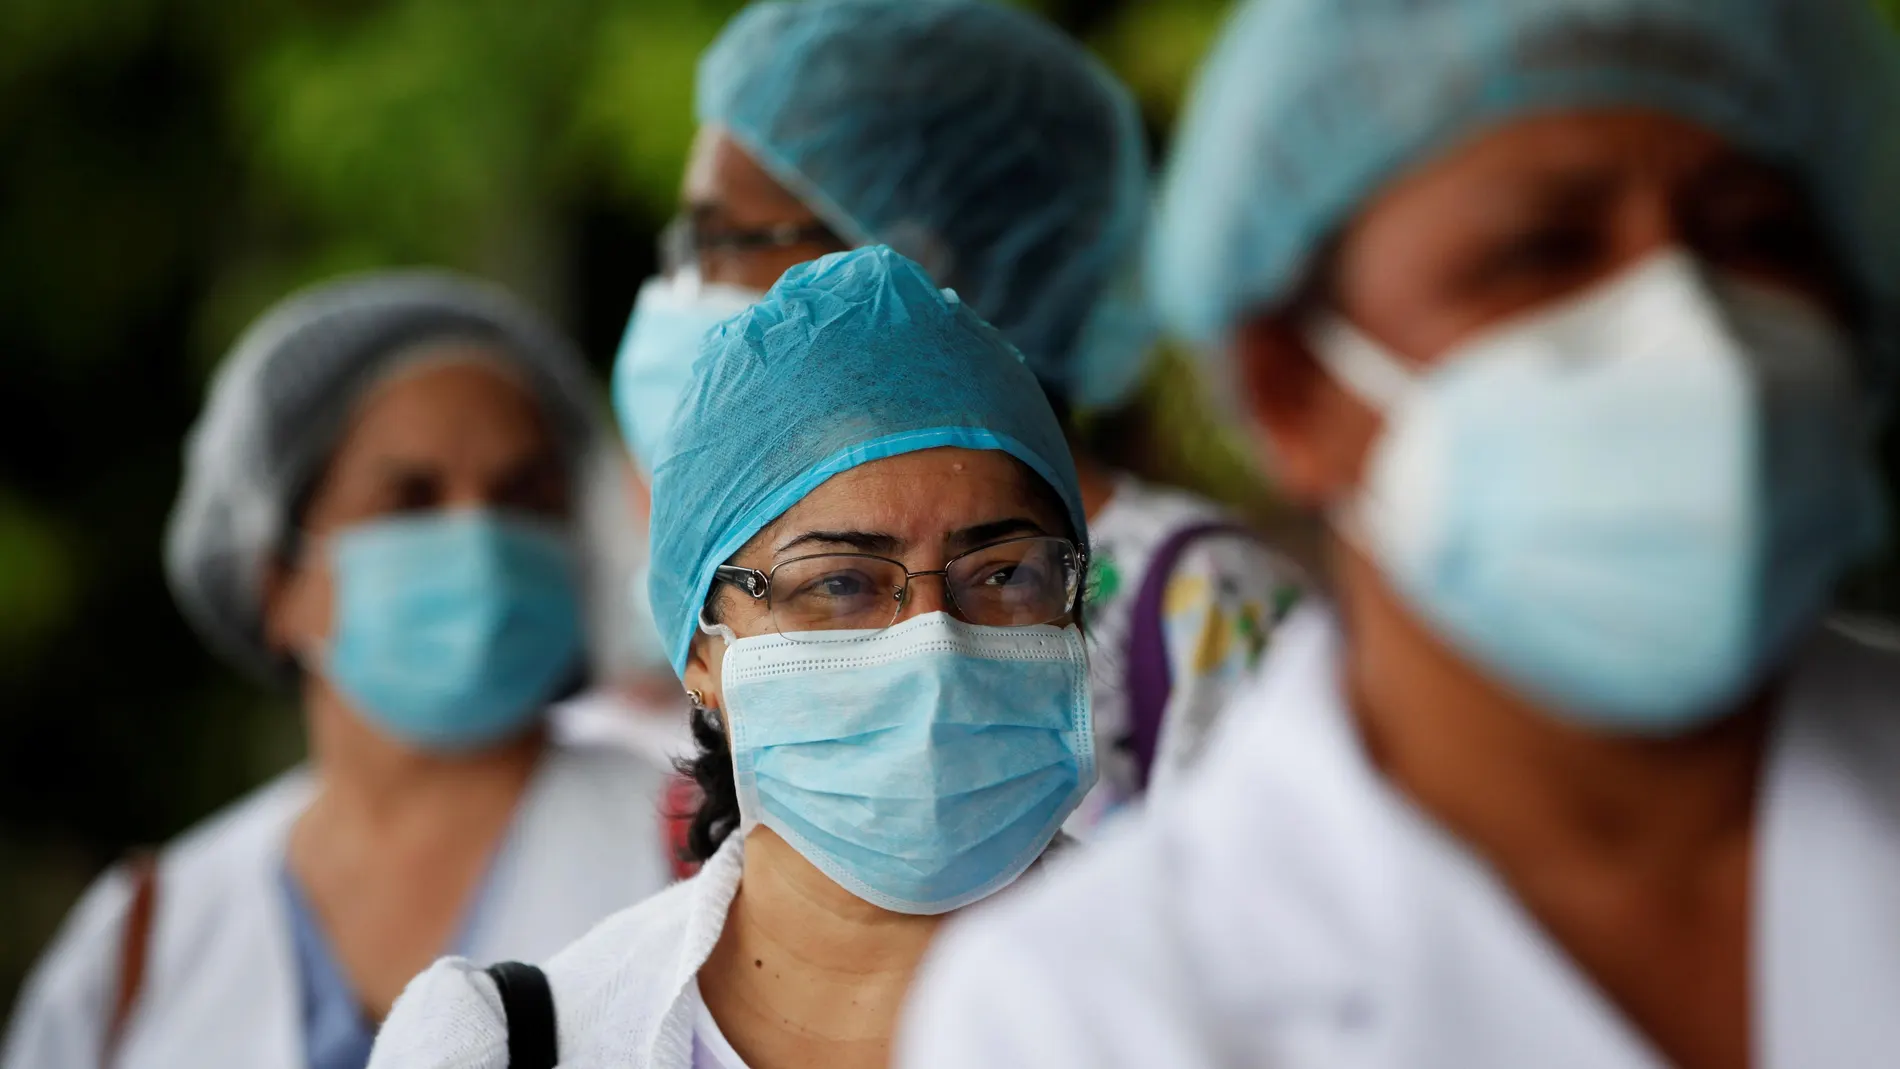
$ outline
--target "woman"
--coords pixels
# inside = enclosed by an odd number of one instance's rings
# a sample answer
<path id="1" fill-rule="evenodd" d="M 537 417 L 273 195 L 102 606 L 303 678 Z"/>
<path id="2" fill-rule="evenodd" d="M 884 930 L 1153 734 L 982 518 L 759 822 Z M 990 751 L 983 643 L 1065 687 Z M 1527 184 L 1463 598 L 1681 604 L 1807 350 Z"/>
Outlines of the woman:
<path id="1" fill-rule="evenodd" d="M 668 871 L 655 807 L 664 773 L 614 750 L 549 746 L 540 712 L 585 680 L 582 608 L 587 569 L 576 517 L 579 468 L 602 440 L 583 366 L 568 344 L 513 300 L 488 286 L 442 274 L 406 271 L 349 278 L 294 295 L 253 325 L 223 365 L 187 451 L 185 481 L 167 542 L 167 572 L 184 613 L 230 661 L 295 691 L 303 710 L 310 760 L 166 846 L 152 869 L 108 874 L 81 901 L 27 988 L 5 1051 L 8 1069 L 72 1066 L 362 1069 L 375 1027 L 410 978 L 448 949 L 493 958 L 549 955 L 608 913 L 663 886 Z"/>
<path id="2" fill-rule="evenodd" d="M 1230 735 L 1180 804 L 967 933 L 922 982 L 907 1066 L 1853 1066 L 1890 1063 L 1900 1042 L 1900 660 L 1824 626 L 1834 585 L 1882 528 L 1868 417 L 1893 366 L 1900 274 L 1900 49 L 1864 6 L 1848 0 L 1576 0 L 1400 4 L 1377 0 L 1260 0 L 1242 8 L 1201 84 L 1161 214 L 1155 273 L 1177 324 L 1231 353 L 1241 396 L 1287 490 L 1332 517 L 1331 601 L 1288 622 L 1246 702 L 1273 713 Z"/>
<path id="3" fill-rule="evenodd" d="M 974 0 L 818 0 L 754 4 L 734 19 L 699 61 L 697 96 L 700 130 L 685 173 L 682 214 L 662 244 L 664 275 L 645 284 L 634 309 L 615 373 L 616 409 L 635 455 L 651 461 L 671 425 L 697 340 L 712 325 L 750 303 L 787 268 L 827 252 L 876 242 L 892 245 L 954 290 L 1019 349 L 1068 430 L 1091 530 L 1094 697 L 1103 779 L 1069 829 L 1083 832 L 1192 763 L 1228 693 L 1258 658 L 1280 610 L 1291 600 L 1290 570 L 1211 502 L 1108 469 L 1066 424 L 1072 412 L 1104 412 L 1126 402 L 1144 376 L 1150 331 L 1108 292 L 1133 255 L 1148 195 L 1145 146 L 1135 105 L 1127 90 L 1070 39 L 1031 14 Z"/>
<path id="4" fill-rule="evenodd" d="M 560 1063 L 662 1069 L 886 1065 L 897 1008 L 917 958 L 944 915 L 1012 884 L 1039 856 L 1095 779 L 1085 659 L 1076 619 L 1085 525 L 1078 486 L 1056 422 L 1014 350 L 957 298 L 886 247 L 869 247 L 792 268 L 759 304 L 708 336 L 683 401 L 683 417 L 655 467 L 652 605 L 676 667 L 697 706 L 705 800 L 693 823 L 694 844 L 712 853 L 698 876 L 607 921 L 548 965 Z M 376 1044 L 376 1068 L 508 1066 L 509 1030 L 491 976 L 454 958 L 434 966 L 408 989 Z"/>

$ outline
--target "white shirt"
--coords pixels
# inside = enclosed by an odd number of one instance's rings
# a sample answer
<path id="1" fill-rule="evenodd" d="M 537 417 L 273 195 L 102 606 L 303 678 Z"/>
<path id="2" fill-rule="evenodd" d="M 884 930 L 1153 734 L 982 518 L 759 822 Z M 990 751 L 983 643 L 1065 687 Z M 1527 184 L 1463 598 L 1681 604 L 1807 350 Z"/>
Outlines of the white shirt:
<path id="1" fill-rule="evenodd" d="M 719 939 L 743 874 L 744 840 L 734 832 L 695 875 L 607 919 L 544 965 L 555 1006 L 558 1055 L 563 1069 L 707 1069 L 695 1059 L 695 1047 L 736 1057 L 707 1012 L 698 991 L 697 976 Z M 398 1000 L 377 1039 L 368 1069 L 507 1069 L 507 1024 L 497 989 L 480 964 L 459 958 L 444 958 L 413 980 Z M 1060 836 L 1014 887 L 1039 883 L 1045 862 L 1068 849 Z M 737 1062 L 714 1069 L 745 1069 Z"/>
<path id="2" fill-rule="evenodd" d="M 160 859 L 146 973 L 114 1063 L 115 1069 L 301 1069 L 305 1064 L 301 995 L 291 929 L 280 882 L 290 828 L 311 797 L 308 774 L 296 770 L 203 822 L 166 848 Z M 656 804 L 664 785 L 658 770 L 614 748 L 553 747 L 546 751 L 490 871 L 481 922 L 472 933 L 472 952 L 486 961 L 545 957 L 615 909 L 663 887 L 669 876 Z M 16 1009 L 0 1064 L 7 1069 L 97 1069 L 120 962 L 123 925 L 132 890 L 124 875 L 116 872 L 98 880 L 77 905 L 29 980 Z"/>
<path id="3" fill-rule="evenodd" d="M 749 1069 L 732 1047 L 705 1005 L 695 981 L 691 995 L 697 1004 L 694 1027 L 693 1069 Z"/>
<path id="4" fill-rule="evenodd" d="M 1040 887 L 949 933 L 923 969 L 899 1048 L 904 1069 L 1204 1066 L 1650 1069 L 1663 1060 L 1538 926 L 1485 864 L 1392 791 L 1364 757 L 1339 687 L 1339 642 L 1331 618 L 1316 608 L 1301 611 L 1280 630 L 1261 677 L 1195 782 Z M 1900 1058 L 1900 657 L 1824 632 L 1799 657 L 1782 699 L 1764 768 L 1754 894 L 1754 1064 L 1762 1069 L 1890 1065 Z"/>

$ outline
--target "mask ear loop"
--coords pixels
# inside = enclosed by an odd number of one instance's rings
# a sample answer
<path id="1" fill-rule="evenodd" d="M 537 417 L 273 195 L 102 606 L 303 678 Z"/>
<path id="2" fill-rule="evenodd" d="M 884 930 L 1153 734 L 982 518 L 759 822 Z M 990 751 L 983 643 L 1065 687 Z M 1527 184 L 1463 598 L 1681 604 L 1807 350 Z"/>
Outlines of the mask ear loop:
<path id="1" fill-rule="evenodd" d="M 1337 313 L 1326 313 L 1309 325 L 1305 332 L 1308 348 L 1329 375 L 1355 397 L 1384 416 L 1390 416 L 1419 388 L 1418 375 L 1388 350 Z"/>
<path id="2" fill-rule="evenodd" d="M 1322 313 L 1306 326 L 1304 332 L 1308 349 L 1330 377 L 1354 397 L 1381 415 L 1389 427 L 1393 417 L 1421 388 L 1418 374 L 1391 352 L 1340 315 L 1331 311 Z M 1358 546 L 1370 548 L 1367 493 L 1363 486 L 1325 508 L 1329 523 L 1343 536 Z"/>
<path id="3" fill-rule="evenodd" d="M 736 633 L 728 626 L 722 623 L 716 623 L 708 619 L 702 612 L 697 621 L 700 632 L 709 635 L 722 637 L 728 648 L 738 639 Z"/>

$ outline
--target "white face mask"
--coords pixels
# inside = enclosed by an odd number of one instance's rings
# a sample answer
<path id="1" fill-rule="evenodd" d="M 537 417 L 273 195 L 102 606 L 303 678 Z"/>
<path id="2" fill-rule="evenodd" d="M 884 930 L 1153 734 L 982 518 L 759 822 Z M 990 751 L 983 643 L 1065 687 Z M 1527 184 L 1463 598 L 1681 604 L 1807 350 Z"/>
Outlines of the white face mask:
<path id="1" fill-rule="evenodd" d="M 1688 730 L 1737 701 L 1824 607 L 1841 572 L 1879 539 L 1883 516 L 1851 345 L 1827 316 L 1805 300 L 1706 272 L 1684 253 L 1658 255 L 1580 297 L 1523 318 L 1459 347 L 1428 372 L 1416 372 L 1337 317 L 1310 331 L 1310 347 L 1335 378 L 1386 418 L 1360 490 L 1339 516 L 1339 524 L 1434 629 L 1502 680 L 1589 726 L 1663 734 Z"/>
<path id="2" fill-rule="evenodd" d="M 611 389 L 615 413 L 632 455 L 644 473 L 650 473 L 689 381 L 702 339 L 715 326 L 745 310 L 764 296 L 761 292 L 727 284 L 703 282 L 696 268 L 687 268 L 669 275 L 650 278 L 641 287 L 615 362 Z"/>

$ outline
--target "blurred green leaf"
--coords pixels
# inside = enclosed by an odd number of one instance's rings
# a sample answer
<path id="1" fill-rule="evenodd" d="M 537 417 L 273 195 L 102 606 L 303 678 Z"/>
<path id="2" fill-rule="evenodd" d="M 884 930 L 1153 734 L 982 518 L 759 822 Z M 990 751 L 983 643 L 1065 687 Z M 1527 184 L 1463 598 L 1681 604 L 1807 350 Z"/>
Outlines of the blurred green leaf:
<path id="1" fill-rule="evenodd" d="M 1118 16 L 1090 42 L 1131 88 L 1149 116 L 1162 121 L 1171 121 L 1192 77 L 1224 21 L 1227 4 L 1208 0 L 1188 0 L 1172 3 L 1134 3 L 1122 7 Z"/>
<path id="2" fill-rule="evenodd" d="M 32 654 L 39 644 L 65 627 L 77 610 L 76 555 L 71 536 L 62 532 L 56 519 L 12 496 L 0 492 L 0 666 L 16 665 Z"/>

